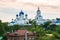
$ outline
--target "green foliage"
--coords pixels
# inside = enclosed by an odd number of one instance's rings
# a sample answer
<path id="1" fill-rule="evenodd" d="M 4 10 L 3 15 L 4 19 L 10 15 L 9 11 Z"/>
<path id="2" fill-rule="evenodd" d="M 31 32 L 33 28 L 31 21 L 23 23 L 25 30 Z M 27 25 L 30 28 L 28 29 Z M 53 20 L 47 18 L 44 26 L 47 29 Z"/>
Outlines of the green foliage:
<path id="1" fill-rule="evenodd" d="M 0 19 L 0 36 L 3 36 L 5 34 L 5 30 L 4 25 Z"/>
<path id="2" fill-rule="evenodd" d="M 30 19 L 30 23 L 33 25 L 29 26 L 28 25 L 22 26 L 21 25 L 19 26 L 20 25 L 8 26 L 8 23 L 6 22 L 3 23 L 0 19 L 0 36 L 4 36 L 5 39 L 5 34 L 8 32 L 12 32 L 12 31 L 24 29 L 22 30 L 28 30 L 33 32 L 36 31 L 36 39 L 39 40 L 60 40 L 60 25 L 56 25 L 54 24 L 50 25 L 51 21 L 46 22 L 45 25 L 41 24 L 42 25 L 36 25 L 36 22 L 35 21 L 31 21 Z"/>

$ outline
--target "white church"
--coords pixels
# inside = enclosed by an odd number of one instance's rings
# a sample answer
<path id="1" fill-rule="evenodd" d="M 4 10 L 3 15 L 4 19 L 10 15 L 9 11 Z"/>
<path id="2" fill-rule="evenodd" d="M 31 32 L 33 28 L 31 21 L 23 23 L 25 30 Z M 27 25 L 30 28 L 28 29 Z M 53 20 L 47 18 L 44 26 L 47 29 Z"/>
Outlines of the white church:
<path id="1" fill-rule="evenodd" d="M 22 10 L 18 13 L 20 14 L 16 14 L 16 19 L 13 20 L 12 18 L 12 21 L 8 23 L 8 26 L 19 25 L 31 25 L 29 22 L 28 15 L 26 13 L 24 16 L 24 12 Z M 36 25 L 44 24 L 46 21 L 47 20 L 43 19 L 42 15 L 41 17 L 41 12 L 38 6 L 36 17 L 35 20 L 36 21 Z"/>
<path id="2" fill-rule="evenodd" d="M 27 16 L 29 15 L 25 14 L 24 16 L 24 12 L 22 10 L 18 13 L 20 14 L 16 14 L 16 19 L 13 20 L 12 18 L 12 21 L 8 23 L 8 26 L 19 25 L 32 25 L 28 23 L 30 22 L 29 21 Z M 25 17 L 25 18 L 24 19 L 24 17 Z"/>

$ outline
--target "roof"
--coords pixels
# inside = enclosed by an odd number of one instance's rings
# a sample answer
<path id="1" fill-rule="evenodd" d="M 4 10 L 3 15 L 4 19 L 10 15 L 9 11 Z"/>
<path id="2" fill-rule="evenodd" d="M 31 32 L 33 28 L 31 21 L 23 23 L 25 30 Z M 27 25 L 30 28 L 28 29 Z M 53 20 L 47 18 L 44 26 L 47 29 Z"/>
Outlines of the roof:
<path id="1" fill-rule="evenodd" d="M 10 33 L 9 32 L 9 36 L 25 36 L 25 33 L 28 32 L 28 35 L 33 35 L 33 33 L 29 31 L 25 30 L 17 30 L 17 31 Z"/>
<path id="2" fill-rule="evenodd" d="M 21 13 L 20 11 L 19 16 L 22 14 L 23 16 L 24 14 L 24 13 L 21 9 Z"/>
<path id="3" fill-rule="evenodd" d="M 54 23 L 60 23 L 60 20 L 58 20 Z"/>
<path id="4" fill-rule="evenodd" d="M 18 17 L 18 14 L 15 15 Z"/>

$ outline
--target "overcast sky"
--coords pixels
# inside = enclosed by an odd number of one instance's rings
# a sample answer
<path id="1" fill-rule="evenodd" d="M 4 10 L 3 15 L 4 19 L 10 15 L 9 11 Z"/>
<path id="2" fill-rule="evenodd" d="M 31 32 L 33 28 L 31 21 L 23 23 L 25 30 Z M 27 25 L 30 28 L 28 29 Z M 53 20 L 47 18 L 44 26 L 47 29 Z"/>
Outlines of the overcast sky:
<path id="1" fill-rule="evenodd" d="M 37 9 L 38 7 L 38 5 L 41 11 L 41 15 L 42 15 L 44 19 L 54 19 L 58 17 L 59 19 L 60 17 L 60 0 L 0 0 L 0 20 L 4 21 L 3 22 L 7 21 L 8 22 L 12 20 L 10 19 L 15 19 L 16 18 L 15 15 L 18 14 L 19 14 L 20 10 L 23 10 L 25 14 L 28 14 L 28 18 L 33 18 L 31 19 L 35 18 Z"/>

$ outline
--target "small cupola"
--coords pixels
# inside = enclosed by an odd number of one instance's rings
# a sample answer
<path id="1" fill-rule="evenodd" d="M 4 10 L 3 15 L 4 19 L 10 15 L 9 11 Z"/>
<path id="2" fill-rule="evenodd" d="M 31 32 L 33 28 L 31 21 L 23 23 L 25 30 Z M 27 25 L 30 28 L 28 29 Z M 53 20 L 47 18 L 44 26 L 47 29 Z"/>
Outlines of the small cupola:
<path id="1" fill-rule="evenodd" d="M 18 17 L 18 14 L 16 14 L 16 17 Z"/>

